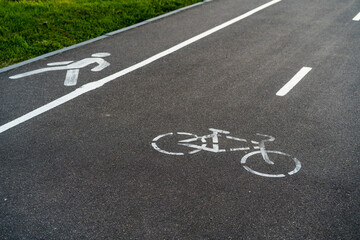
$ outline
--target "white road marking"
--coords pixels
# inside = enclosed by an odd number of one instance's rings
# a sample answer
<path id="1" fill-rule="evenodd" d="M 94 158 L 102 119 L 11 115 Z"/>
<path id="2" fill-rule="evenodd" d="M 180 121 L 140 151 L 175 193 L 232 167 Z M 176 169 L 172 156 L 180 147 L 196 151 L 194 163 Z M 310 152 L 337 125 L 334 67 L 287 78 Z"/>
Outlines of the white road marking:
<path id="1" fill-rule="evenodd" d="M 241 148 L 230 148 L 230 151 L 243 151 L 250 150 L 250 148 L 248 147 L 243 147 Z M 245 139 L 238 138 L 230 136 L 226 136 L 227 140 L 228 139 L 239 141 L 246 142 L 248 141 Z"/>
<path id="2" fill-rule="evenodd" d="M 239 141 L 246 142 L 248 141 L 246 139 L 242 139 L 230 136 L 226 136 L 227 140 L 228 139 Z"/>
<path id="3" fill-rule="evenodd" d="M 299 83 L 312 68 L 308 67 L 303 67 L 294 77 L 279 90 L 276 94 L 278 96 L 285 96 L 295 85 Z"/>
<path id="4" fill-rule="evenodd" d="M 51 102 L 20 117 L 10 122 L 0 126 L 0 133 L 1 133 L 22 123 L 39 115 L 63 104 L 85 93 L 98 88 L 109 82 L 114 80 L 126 74 L 136 70 L 185 47 L 220 30 L 229 26 L 258 12 L 271 6 L 283 0 L 274 0 L 260 6 L 222 24 L 202 33 L 179 44 L 172 47 L 149 58 L 132 66 L 111 75 L 100 80 L 90 83 L 86 84 L 70 93 Z"/>
<path id="5" fill-rule="evenodd" d="M 91 55 L 92 57 L 97 58 L 101 58 L 106 57 L 111 55 L 112 54 L 105 52 L 101 52 L 103 53 L 96 53 Z"/>
<path id="6" fill-rule="evenodd" d="M 256 151 L 248 153 L 242 157 L 240 161 L 244 168 L 251 173 L 261 176 L 274 178 L 285 177 L 288 175 L 292 175 L 298 172 L 301 168 L 301 164 L 299 160 L 286 153 L 280 152 L 279 151 L 265 150 L 265 142 L 271 142 L 275 141 L 275 138 L 271 136 L 257 133 L 256 135 L 266 137 L 269 139 L 263 140 L 259 143 L 259 147 L 260 151 Z M 260 155 L 266 164 L 274 165 L 274 162 L 270 160 L 268 153 L 275 154 L 284 156 L 287 158 L 293 160 L 295 164 L 295 168 L 285 174 L 269 174 L 256 171 L 245 165 L 249 162 L 248 160 L 252 157 L 252 160 L 258 161 L 260 156 L 254 157 L 251 156 Z M 212 138 L 213 143 L 211 148 L 205 146 L 208 144 L 203 144 L 202 146 L 194 145 L 196 144 L 180 143 L 178 141 L 178 145 L 186 146 L 192 148 L 197 149 L 188 153 L 191 154 L 196 153 L 200 151 L 206 151 L 216 153 L 222 153 L 228 151 L 225 149 L 219 149 L 218 140 L 218 133 L 222 132 L 226 132 L 230 134 L 230 132 L 221 130 L 213 129 L 210 128 L 209 130 L 213 131 L 214 136 Z M 153 148 L 159 152 L 171 155 L 178 155 L 182 156 L 184 153 L 169 152 L 161 149 L 157 146 L 156 141 L 163 137 L 173 135 L 173 133 L 168 133 L 166 134 L 160 135 L 154 138 L 152 144 Z M 230 148 L 230 152 L 237 151 L 245 151 L 250 150 L 249 146 L 244 148 Z M 227 139 L 238 140 L 247 142 L 247 140 L 234 137 L 230 136 L 227 136 Z M 213 135 L 207 135 L 195 138 L 196 141 L 199 138 L 204 139 L 205 137 L 208 138 Z M 181 133 L 182 134 L 196 136 L 195 134 L 189 133 L 178 132 L 177 134 Z M 250 142 L 255 142 L 254 140 Z"/>
<path id="7" fill-rule="evenodd" d="M 216 153 L 222 152 L 226 152 L 226 150 L 224 149 L 219 149 L 218 146 L 214 146 L 215 145 L 217 144 L 213 144 L 213 147 L 213 148 L 206 147 L 206 145 L 204 146 L 205 145 L 200 146 L 193 144 L 186 144 L 178 143 L 178 145 L 186 146 L 188 147 L 197 149 Z"/>
<path id="8" fill-rule="evenodd" d="M 352 20 L 356 21 L 360 21 L 360 11 Z"/>
<path id="9" fill-rule="evenodd" d="M 64 83 L 65 86 L 75 86 L 77 83 L 77 81 L 79 73 L 79 69 L 71 69 L 67 70 L 67 71 Z"/>
<path id="10" fill-rule="evenodd" d="M 152 144 L 153 148 L 162 153 L 172 155 L 176 155 L 180 156 L 185 154 L 183 153 L 178 153 L 170 152 L 160 149 L 154 141 Z"/>
<path id="11" fill-rule="evenodd" d="M 294 158 L 293 159 L 295 162 L 296 166 L 294 170 L 287 173 L 290 175 L 292 175 L 298 172 L 299 171 L 301 167 L 301 163 L 298 159 Z"/>
<path id="12" fill-rule="evenodd" d="M 161 138 L 167 136 L 171 136 L 174 134 L 172 133 L 166 133 L 168 134 L 163 134 L 158 136 L 153 139 L 153 142 L 155 142 Z"/>
<path id="13" fill-rule="evenodd" d="M 66 65 L 71 63 L 75 61 L 61 61 L 63 62 L 58 62 L 50 63 L 46 64 L 49 66 L 53 66 Z"/>
<path id="14" fill-rule="evenodd" d="M 168 134 L 163 134 L 158 136 L 153 139 L 152 145 L 154 149 L 162 153 L 168 154 L 171 155 L 184 155 L 184 153 L 169 152 L 161 149 L 157 146 L 156 141 L 158 141 L 160 138 L 168 136 L 172 136 L 175 134 L 171 133 L 166 133 Z M 181 135 L 194 136 L 193 134 L 184 132 L 177 132 L 177 134 Z M 202 150 L 195 149 L 197 150 L 194 150 L 187 153 L 189 154 L 193 154 L 198 152 Z M 206 143 L 201 146 L 205 147 L 206 145 Z M 196 141 L 199 138 L 195 138 Z"/>
<path id="15" fill-rule="evenodd" d="M 295 165 L 295 169 L 287 173 L 288 175 L 292 175 L 296 173 L 301 169 L 301 165 L 300 161 L 295 158 L 293 158 L 288 154 L 282 152 L 276 151 L 272 151 L 266 150 L 267 153 L 272 153 L 281 155 L 286 156 L 290 158 L 294 161 Z M 269 177 L 274 177 L 272 178 L 279 177 L 284 177 L 287 175 L 283 174 L 268 174 L 259 172 L 254 170 L 247 166 L 243 165 L 244 168 L 248 171 L 252 173 L 260 176 Z M 248 158 L 254 155 L 259 154 L 261 155 L 261 151 L 255 151 L 245 155 L 241 160 L 241 164 L 246 164 L 246 162 Z"/>
<path id="16" fill-rule="evenodd" d="M 243 151 L 250 150 L 250 148 L 249 147 L 245 147 L 243 148 L 230 148 L 230 151 Z"/>
<path id="17" fill-rule="evenodd" d="M 181 135 L 195 136 L 195 135 L 190 133 L 184 132 L 176 132 Z"/>
<path id="18" fill-rule="evenodd" d="M 110 53 L 95 53 L 97 54 L 92 54 L 92 58 L 86 58 L 76 62 L 72 61 L 59 62 L 46 64 L 53 67 L 48 67 L 35 70 L 12 76 L 8 77 L 11 79 L 16 79 L 25 77 L 37 74 L 48 72 L 50 71 L 67 70 L 67 73 L 65 81 L 65 86 L 72 86 L 76 84 L 77 78 L 79 73 L 79 69 L 83 68 L 91 64 L 97 63 L 98 65 L 92 68 L 91 71 L 97 72 L 102 70 L 111 64 L 106 61 L 101 57 L 110 56 Z M 69 84 L 75 81 L 75 84 Z M 63 65 L 60 68 L 59 65 Z M 78 71 L 72 71 L 76 69 Z"/>

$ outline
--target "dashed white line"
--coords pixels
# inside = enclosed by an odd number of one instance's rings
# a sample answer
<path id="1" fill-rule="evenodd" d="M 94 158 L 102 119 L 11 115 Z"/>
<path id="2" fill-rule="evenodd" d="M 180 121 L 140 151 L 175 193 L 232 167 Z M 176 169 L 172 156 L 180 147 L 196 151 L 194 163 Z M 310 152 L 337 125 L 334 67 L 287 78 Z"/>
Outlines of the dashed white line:
<path id="1" fill-rule="evenodd" d="M 311 71 L 312 68 L 308 67 L 303 67 L 295 76 L 280 89 L 276 94 L 278 96 L 284 96 L 295 86 L 304 78 L 307 73 Z"/>
<path id="2" fill-rule="evenodd" d="M 360 11 L 352 20 L 356 21 L 360 21 Z"/>
<path id="3" fill-rule="evenodd" d="M 277 3 L 283 0 L 274 0 L 260 6 L 222 24 L 200 34 L 181 43 L 170 48 L 147 59 L 132 66 L 111 75 L 100 80 L 86 84 L 70 93 L 53 101 L 18 118 L 10 122 L 0 126 L 0 133 L 1 133 L 20 124 L 37 116 L 52 109 L 61 105 L 89 91 L 94 90 L 102 86 L 107 83 L 133 71 L 143 67 L 157 60 L 166 56 L 187 46 L 218 31 L 231 25 L 256 13 Z"/>

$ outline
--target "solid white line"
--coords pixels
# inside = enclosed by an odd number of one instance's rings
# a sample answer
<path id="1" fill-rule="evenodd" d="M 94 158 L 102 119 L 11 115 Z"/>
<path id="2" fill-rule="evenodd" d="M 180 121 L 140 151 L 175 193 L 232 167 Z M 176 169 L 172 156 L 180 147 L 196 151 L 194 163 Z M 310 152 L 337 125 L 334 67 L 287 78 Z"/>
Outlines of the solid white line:
<path id="1" fill-rule="evenodd" d="M 47 66 L 53 66 L 66 65 L 71 63 L 75 61 L 62 61 L 64 62 L 60 62 L 48 63 Z"/>
<path id="2" fill-rule="evenodd" d="M 26 121 L 41 114 L 65 103 L 85 93 L 98 88 L 109 82 L 114 80 L 124 75 L 147 65 L 153 62 L 170 54 L 214 33 L 235 23 L 256 13 L 281 1 L 282 0 L 273 0 L 237 17 L 222 24 L 185 41 L 153 56 L 143 61 L 100 80 L 86 84 L 70 93 L 53 101 L 18 118 L 4 125 L 0 126 L 0 133 L 1 133 Z"/>
<path id="3" fill-rule="evenodd" d="M 360 21 L 360 11 L 352 20 L 356 21 Z"/>
<path id="4" fill-rule="evenodd" d="M 312 68 L 308 67 L 303 67 L 294 77 L 279 90 L 276 94 L 278 96 L 285 96 L 295 85 L 299 83 L 302 79 Z"/>

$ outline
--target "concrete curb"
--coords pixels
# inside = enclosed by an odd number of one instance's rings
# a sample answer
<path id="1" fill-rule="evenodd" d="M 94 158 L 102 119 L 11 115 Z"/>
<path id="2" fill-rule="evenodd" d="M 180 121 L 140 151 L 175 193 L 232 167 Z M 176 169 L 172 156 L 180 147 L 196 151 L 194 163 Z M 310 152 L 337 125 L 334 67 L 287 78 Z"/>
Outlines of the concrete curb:
<path id="1" fill-rule="evenodd" d="M 128 30 L 144 25 L 149 23 L 169 16 L 194 7 L 201 5 L 208 2 L 210 2 L 213 0 L 204 0 L 204 1 L 178 9 L 173 11 L 144 21 L 112 32 L 103 35 L 83 42 L 67 47 L 36 57 L 25 61 L 8 66 L 0 69 L 0 73 L 8 71 L 16 68 L 36 61 L 44 58 L 48 57 L 73 49 L 80 47 L 99 40 L 109 37 Z"/>

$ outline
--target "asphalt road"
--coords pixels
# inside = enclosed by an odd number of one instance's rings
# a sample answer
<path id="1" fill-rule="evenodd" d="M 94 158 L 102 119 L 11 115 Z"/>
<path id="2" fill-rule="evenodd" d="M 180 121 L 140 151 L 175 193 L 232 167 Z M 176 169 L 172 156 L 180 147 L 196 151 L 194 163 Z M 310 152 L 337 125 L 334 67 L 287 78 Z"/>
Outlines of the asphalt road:
<path id="1" fill-rule="evenodd" d="M 359 145 L 360 87 L 360 21 L 353 20 L 360 11 L 360 2 L 356 0 L 283 0 L 246 15 L 251 11 L 269 2 L 265 0 L 215 0 L 89 44 L 7 71 L 0 73 L 0 239 L 360 239 Z M 285 96 L 275 94 L 305 67 L 309 70 Z M 15 78 L 19 74 L 45 68 L 46 72 Z M 261 152 L 263 142 L 267 150 L 263 151 L 275 164 L 266 163 Z M 224 26 L 205 36 L 201 35 L 218 26 Z M 232 25 L 221 25 L 240 16 Z M 71 86 L 63 85 L 67 74 Z M 175 45 L 189 43 L 173 51 Z M 216 134 L 210 128 L 224 130 Z"/>

